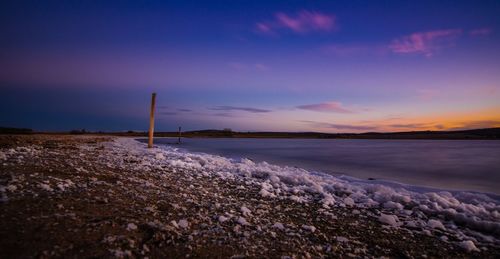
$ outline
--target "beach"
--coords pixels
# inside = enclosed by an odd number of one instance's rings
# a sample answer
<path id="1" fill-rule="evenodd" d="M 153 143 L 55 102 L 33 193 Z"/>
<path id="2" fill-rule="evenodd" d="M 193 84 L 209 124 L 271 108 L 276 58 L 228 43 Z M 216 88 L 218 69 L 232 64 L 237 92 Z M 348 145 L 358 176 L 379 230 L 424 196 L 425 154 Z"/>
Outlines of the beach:
<path id="1" fill-rule="evenodd" d="M 65 258 L 70 257 L 165 258 L 206 257 L 215 258 L 347 258 L 398 257 L 421 258 L 496 258 L 500 257 L 500 201 L 483 194 L 465 192 L 451 193 L 443 191 L 420 193 L 384 185 L 349 182 L 329 175 L 315 174 L 299 168 L 278 166 L 263 162 L 257 163 L 244 158 L 237 160 L 213 155 L 187 153 L 172 147 L 156 147 L 148 150 L 145 144 L 129 137 L 72 135 L 0 135 L 0 258 Z"/>

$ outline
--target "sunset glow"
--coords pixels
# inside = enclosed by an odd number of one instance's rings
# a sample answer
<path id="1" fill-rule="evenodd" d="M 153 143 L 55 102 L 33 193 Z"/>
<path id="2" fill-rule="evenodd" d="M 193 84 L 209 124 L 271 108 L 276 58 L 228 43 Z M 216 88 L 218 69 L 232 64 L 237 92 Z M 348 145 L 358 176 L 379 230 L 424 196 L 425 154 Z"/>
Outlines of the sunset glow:
<path id="1" fill-rule="evenodd" d="M 124 1 L 117 5 L 80 2 L 55 2 L 40 9 L 36 3 L 14 2 L 1 4 L 2 32 L 0 67 L 0 124 L 44 130 L 66 130 L 76 128 L 87 128 L 91 130 L 144 130 L 147 126 L 149 94 L 154 91 L 158 93 L 159 117 L 158 130 L 170 131 L 181 125 L 187 130 L 214 128 L 230 128 L 243 131 L 306 131 L 339 132 L 447 130 L 493 127 L 500 127 L 500 17 L 500 4 L 496 1 L 455 1 L 434 3 L 432 11 L 419 1 L 402 5 L 398 1 L 341 4 L 328 1 L 303 1 L 266 3 L 265 9 L 252 1 L 182 2 L 159 1 L 146 4 Z"/>

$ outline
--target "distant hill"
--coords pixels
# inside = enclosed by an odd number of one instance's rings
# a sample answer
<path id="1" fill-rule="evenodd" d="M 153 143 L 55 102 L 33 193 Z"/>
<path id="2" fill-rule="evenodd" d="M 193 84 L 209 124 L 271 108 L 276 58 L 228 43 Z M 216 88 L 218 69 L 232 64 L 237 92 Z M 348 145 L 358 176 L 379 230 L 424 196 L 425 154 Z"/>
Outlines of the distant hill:
<path id="1" fill-rule="evenodd" d="M 488 128 L 484 129 L 461 130 L 453 131 L 420 131 L 398 132 L 382 133 L 384 132 L 350 133 L 332 133 L 310 132 L 242 132 L 232 131 L 227 129 L 223 130 L 212 129 L 182 132 L 182 137 L 194 138 L 198 137 L 217 138 L 308 138 L 331 139 L 459 139 L 463 140 L 470 139 L 489 139 L 500 140 L 500 128 Z M 70 132 L 36 132 L 30 129 L 16 128 L 0 127 L 0 134 L 31 134 L 35 133 L 56 134 L 81 134 L 104 135 L 127 136 L 143 137 L 147 136 L 147 132 L 143 131 L 111 132 L 91 132 L 83 130 L 73 130 Z M 178 132 L 155 132 L 155 137 L 178 137 Z"/>
<path id="2" fill-rule="evenodd" d="M 311 138 L 334 139 L 500 139 L 500 128 L 488 128 L 486 129 L 460 130 L 458 131 L 416 131 L 404 132 L 382 133 L 378 132 L 358 133 L 331 133 L 309 132 L 240 132 L 224 130 L 213 130 L 215 129 L 182 132 L 182 137 L 189 137 L 193 138 L 198 137 L 225 138 Z M 177 137 L 179 132 L 155 132 L 155 136 L 160 137 Z M 140 136 L 146 136 L 147 132 L 130 132 L 126 133 L 114 133 L 117 135 Z"/>
<path id="3" fill-rule="evenodd" d="M 20 128 L 4 127 L 0 127 L 0 134 L 29 134 L 33 133 L 33 131 L 32 129 L 24 128 Z"/>

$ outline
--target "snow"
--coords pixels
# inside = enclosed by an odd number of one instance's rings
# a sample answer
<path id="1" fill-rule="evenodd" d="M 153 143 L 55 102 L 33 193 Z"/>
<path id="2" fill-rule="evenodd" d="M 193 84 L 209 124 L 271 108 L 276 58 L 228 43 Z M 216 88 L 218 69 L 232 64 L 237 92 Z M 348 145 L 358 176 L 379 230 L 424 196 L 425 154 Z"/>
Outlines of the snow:
<path id="1" fill-rule="evenodd" d="M 131 231 L 137 230 L 137 225 L 136 225 L 133 223 L 128 223 L 127 228 L 126 226 L 126 230 Z"/>
<path id="2" fill-rule="evenodd" d="M 336 240 L 339 242 L 347 242 L 350 240 L 348 238 L 340 236 L 336 237 Z"/>
<path id="3" fill-rule="evenodd" d="M 39 186 L 41 189 L 49 192 L 52 192 L 53 190 L 50 186 L 50 185 L 42 183 L 40 183 Z"/>
<path id="4" fill-rule="evenodd" d="M 314 226 L 310 225 L 302 225 L 302 228 L 311 232 L 315 232 L 316 228 Z"/>
<path id="5" fill-rule="evenodd" d="M 241 206 L 241 211 L 243 215 L 244 216 L 246 217 L 251 216 L 251 212 L 247 207 L 243 206 L 242 208 Z"/>
<path id="6" fill-rule="evenodd" d="M 128 258 L 132 257 L 132 254 L 130 250 L 123 250 L 125 251 L 118 249 L 109 249 L 109 251 L 115 256 L 113 257 L 120 258 Z"/>
<path id="7" fill-rule="evenodd" d="M 233 179 L 238 177 L 243 179 L 247 189 L 257 187 L 259 195 L 258 199 L 286 199 L 299 203 L 306 203 L 317 202 L 326 210 L 332 209 L 336 206 L 353 208 L 353 212 L 366 209 L 375 210 L 379 222 L 394 227 L 410 227 L 418 231 L 440 230 L 449 234 L 482 240 L 486 240 L 488 236 L 498 236 L 500 232 L 500 201 L 498 197 L 484 194 L 462 191 L 447 191 L 428 189 L 396 183 L 383 183 L 357 179 L 345 176 L 335 176 L 317 172 L 313 172 L 292 166 L 279 166 L 263 162 L 257 162 L 244 158 L 234 159 L 202 153 L 191 153 L 173 146 L 161 146 L 151 149 L 147 149 L 145 144 L 126 138 L 119 138 L 109 145 L 118 152 L 124 150 L 130 155 L 135 155 L 142 158 L 141 163 L 130 165 L 145 171 L 166 166 L 172 166 L 174 170 L 188 170 L 192 172 L 199 172 L 200 177 L 219 177 L 225 179 Z M 248 224 L 245 218 L 252 217 L 252 211 L 245 206 L 240 206 L 241 217 L 236 220 L 242 225 Z M 224 216 L 218 216 L 219 223 L 224 222 L 229 219 Z M 473 233 L 481 233 L 483 236 L 475 237 Z"/>
<path id="8" fill-rule="evenodd" d="M 247 220 L 243 217 L 239 217 L 237 221 L 238 224 L 243 225 L 248 225 L 248 224 Z"/>
<path id="9" fill-rule="evenodd" d="M 175 227 L 175 228 L 179 228 L 179 226 L 175 220 L 173 220 L 169 223 L 173 224 L 171 225 Z"/>
<path id="10" fill-rule="evenodd" d="M 330 194 L 328 193 L 323 194 L 324 197 L 323 198 L 320 202 L 324 205 L 322 206 L 328 208 L 328 207 L 335 204 L 335 198 Z"/>
<path id="11" fill-rule="evenodd" d="M 383 205 L 384 208 L 393 209 L 401 210 L 405 207 L 401 204 L 396 202 L 390 201 L 386 202 Z"/>
<path id="12" fill-rule="evenodd" d="M 441 221 L 436 220 L 432 219 L 430 220 L 429 220 L 427 224 L 430 228 L 434 229 L 438 228 L 437 229 L 445 230 L 445 228 Z"/>
<path id="13" fill-rule="evenodd" d="M 285 228 L 283 224 L 279 222 L 277 222 L 271 227 L 276 228 L 280 230 L 284 230 Z"/>
<path id="14" fill-rule="evenodd" d="M 349 206 L 353 206 L 355 205 L 355 201 L 351 198 L 350 197 L 346 197 L 345 199 L 344 197 L 344 201 L 343 199 L 345 205 Z"/>
<path id="15" fill-rule="evenodd" d="M 159 160 L 164 160 L 165 158 L 164 154 L 162 153 L 157 153 L 155 156 L 156 159 Z"/>
<path id="16" fill-rule="evenodd" d="M 8 191 L 13 192 L 17 190 L 17 187 L 14 185 L 8 185 L 6 188 Z"/>
<path id="17" fill-rule="evenodd" d="M 181 221 L 180 219 L 178 223 L 177 223 L 180 228 L 184 228 L 185 229 L 189 227 L 189 224 L 187 220 L 185 219 L 181 219 Z"/>
<path id="18" fill-rule="evenodd" d="M 480 251 L 475 245 L 473 241 L 469 240 L 465 241 L 463 241 L 459 243 L 460 247 L 461 247 L 467 251 L 467 252 L 476 251 Z"/>
<path id="19" fill-rule="evenodd" d="M 401 225 L 401 223 L 396 215 L 392 215 L 384 214 L 383 213 L 379 216 L 378 220 L 383 223 L 389 225 L 393 227 L 397 227 Z"/>
<path id="20" fill-rule="evenodd" d="M 229 218 L 226 217 L 221 215 L 221 216 L 218 217 L 218 221 L 221 223 L 223 223 L 229 219 Z"/>

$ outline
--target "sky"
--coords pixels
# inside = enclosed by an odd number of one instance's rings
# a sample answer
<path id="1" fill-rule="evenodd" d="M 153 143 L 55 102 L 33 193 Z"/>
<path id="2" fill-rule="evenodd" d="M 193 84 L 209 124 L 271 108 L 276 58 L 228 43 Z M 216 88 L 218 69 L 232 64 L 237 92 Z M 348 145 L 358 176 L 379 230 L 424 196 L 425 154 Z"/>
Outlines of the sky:
<path id="1" fill-rule="evenodd" d="M 253 1 L 247 0 L 214 1 L 0 1 L 0 126 L 52 131 L 79 129 L 102 131 L 148 130 L 150 93 L 157 92 L 156 131 L 175 131 L 179 125 L 185 130 L 229 128 L 240 131 L 388 132 L 422 130 L 449 130 L 500 127 L 500 1 Z"/>

